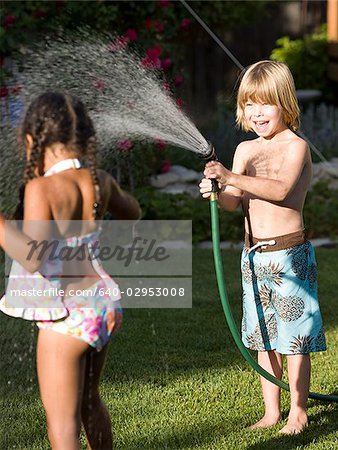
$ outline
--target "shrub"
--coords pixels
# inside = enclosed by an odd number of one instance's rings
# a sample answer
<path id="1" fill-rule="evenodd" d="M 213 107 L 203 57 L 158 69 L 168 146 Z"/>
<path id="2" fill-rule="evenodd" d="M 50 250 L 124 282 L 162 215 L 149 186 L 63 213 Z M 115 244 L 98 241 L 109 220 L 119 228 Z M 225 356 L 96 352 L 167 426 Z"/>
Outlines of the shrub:
<path id="1" fill-rule="evenodd" d="M 297 89 L 318 89 L 327 95 L 329 94 L 326 81 L 326 73 L 328 62 L 328 57 L 326 49 L 327 43 L 327 27 L 325 23 L 317 31 L 312 34 L 306 35 L 301 39 L 290 40 L 289 36 L 280 37 L 276 42 L 278 47 L 274 49 L 270 55 L 271 59 L 284 62 L 288 65 L 294 77 L 295 83 Z"/>

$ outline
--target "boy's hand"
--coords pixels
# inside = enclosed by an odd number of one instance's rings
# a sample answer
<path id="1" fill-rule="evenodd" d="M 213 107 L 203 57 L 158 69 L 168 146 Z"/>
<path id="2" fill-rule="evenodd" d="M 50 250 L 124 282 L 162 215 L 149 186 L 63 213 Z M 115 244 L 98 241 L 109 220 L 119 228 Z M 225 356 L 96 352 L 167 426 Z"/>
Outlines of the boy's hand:
<path id="1" fill-rule="evenodd" d="M 200 192 L 203 198 L 207 198 L 210 197 L 212 189 L 212 183 L 210 179 L 204 178 L 203 178 L 199 184 Z"/>
<path id="2" fill-rule="evenodd" d="M 207 178 L 212 179 L 216 179 L 219 183 L 220 188 L 225 185 L 229 183 L 232 172 L 227 169 L 220 163 L 216 161 L 212 161 L 207 163 L 205 167 L 204 174 Z"/>

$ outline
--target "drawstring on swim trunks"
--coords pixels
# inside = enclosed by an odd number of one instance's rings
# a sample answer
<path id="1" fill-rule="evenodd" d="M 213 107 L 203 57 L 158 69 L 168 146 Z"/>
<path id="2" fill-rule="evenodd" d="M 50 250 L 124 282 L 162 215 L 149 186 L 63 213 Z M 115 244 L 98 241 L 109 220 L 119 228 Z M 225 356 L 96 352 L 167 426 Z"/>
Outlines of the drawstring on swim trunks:
<path id="1" fill-rule="evenodd" d="M 272 246 L 276 244 L 276 242 L 273 238 L 273 240 L 265 241 L 260 241 L 258 242 L 249 249 L 248 253 L 249 253 L 259 247 L 263 247 L 261 248 L 263 249 L 267 248 L 268 244 L 270 246 Z"/>

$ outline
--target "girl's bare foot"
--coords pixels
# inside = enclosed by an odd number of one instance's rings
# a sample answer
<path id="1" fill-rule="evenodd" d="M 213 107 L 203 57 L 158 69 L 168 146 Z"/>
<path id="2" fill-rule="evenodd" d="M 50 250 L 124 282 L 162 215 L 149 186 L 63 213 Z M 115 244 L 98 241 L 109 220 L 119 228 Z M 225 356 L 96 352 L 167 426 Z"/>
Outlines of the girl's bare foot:
<path id="1" fill-rule="evenodd" d="M 287 424 L 279 431 L 279 433 L 288 435 L 292 435 L 299 434 L 306 428 L 308 424 L 308 420 L 306 412 L 302 412 L 297 415 L 293 416 L 289 416 Z"/>
<path id="2" fill-rule="evenodd" d="M 255 430 L 255 429 L 272 427 L 278 423 L 280 419 L 280 415 L 269 415 L 265 414 L 262 419 L 257 422 L 249 427 L 247 427 L 251 430 Z"/>

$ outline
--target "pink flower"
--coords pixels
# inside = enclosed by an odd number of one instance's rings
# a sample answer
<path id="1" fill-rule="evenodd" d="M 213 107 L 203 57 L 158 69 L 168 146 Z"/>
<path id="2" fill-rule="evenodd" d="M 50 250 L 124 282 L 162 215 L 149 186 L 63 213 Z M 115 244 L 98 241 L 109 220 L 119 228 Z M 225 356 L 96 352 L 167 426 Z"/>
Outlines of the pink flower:
<path id="1" fill-rule="evenodd" d="M 151 18 L 147 18 L 144 22 L 144 24 L 145 28 L 149 30 L 150 29 L 152 28 L 152 20 Z"/>
<path id="2" fill-rule="evenodd" d="M 104 81 L 99 79 L 95 80 L 94 81 L 93 79 L 92 84 L 94 88 L 101 91 L 105 89 L 106 85 Z"/>
<path id="3" fill-rule="evenodd" d="M 184 105 L 182 98 L 177 98 L 176 100 L 176 104 L 179 109 L 182 109 L 183 107 L 183 103 Z"/>
<path id="4" fill-rule="evenodd" d="M 163 89 L 166 91 L 170 92 L 171 90 L 171 86 L 169 82 L 168 81 L 164 81 L 162 87 L 163 85 Z"/>
<path id="5" fill-rule="evenodd" d="M 184 18 L 181 22 L 180 25 L 180 29 L 185 30 L 190 27 L 190 26 L 192 22 L 192 20 L 188 18 Z"/>
<path id="6" fill-rule="evenodd" d="M 160 151 L 164 151 L 166 147 L 166 144 L 164 140 L 159 138 L 155 140 L 155 147 Z"/>
<path id="7" fill-rule="evenodd" d="M 99 330 L 100 330 L 102 324 L 102 320 L 103 320 L 101 316 L 96 316 L 95 318 L 87 317 L 83 322 L 85 329 L 85 331 L 91 336 L 89 337 L 93 337 L 97 335 Z"/>
<path id="8" fill-rule="evenodd" d="M 160 20 L 156 20 L 154 25 L 155 29 L 158 33 L 163 33 L 165 28 L 164 24 Z"/>
<path id="9" fill-rule="evenodd" d="M 7 87 L 5 86 L 1 86 L 0 89 L 0 98 L 4 98 L 8 96 L 9 95 L 9 91 Z"/>
<path id="10" fill-rule="evenodd" d="M 124 36 L 119 36 L 121 37 L 117 37 L 110 45 L 109 43 L 109 50 L 114 52 L 117 51 L 123 50 L 127 45 L 129 41 L 129 39 L 128 38 Z"/>
<path id="11" fill-rule="evenodd" d="M 166 173 L 170 172 L 171 164 L 169 160 L 165 160 L 161 166 L 159 170 L 161 174 Z"/>
<path id="12" fill-rule="evenodd" d="M 10 15 L 6 16 L 3 22 L 3 26 L 4 28 L 8 28 L 9 26 L 13 26 L 16 22 L 16 20 L 14 16 L 13 15 Z"/>
<path id="13" fill-rule="evenodd" d="M 161 8 L 165 8 L 169 7 L 171 2 L 169 1 L 171 0 L 158 0 L 158 3 Z"/>
<path id="14" fill-rule="evenodd" d="M 174 82 L 176 87 L 178 87 L 183 83 L 184 79 L 185 78 L 181 75 L 177 75 L 175 78 Z"/>
<path id="15" fill-rule="evenodd" d="M 124 139 L 126 140 L 121 140 L 117 143 L 117 147 L 120 151 L 125 152 L 126 152 L 130 151 L 133 147 L 134 146 L 133 142 L 129 139 Z"/>
<path id="16" fill-rule="evenodd" d="M 147 56 L 141 60 L 141 63 L 144 67 L 152 69 L 157 69 L 161 68 L 161 60 L 159 59 L 159 55 L 160 55 L 162 51 L 161 47 L 158 45 L 157 46 L 150 48 L 148 48 L 146 52 Z"/>
<path id="17" fill-rule="evenodd" d="M 161 61 L 161 65 L 162 69 L 166 72 L 169 71 L 172 65 L 172 62 L 170 58 L 166 58 Z"/>
<path id="18" fill-rule="evenodd" d="M 137 40 L 137 33 L 135 29 L 131 28 L 130 28 L 125 32 L 124 37 L 127 39 L 132 42 Z"/>
<path id="19" fill-rule="evenodd" d="M 45 13 L 47 12 L 41 9 L 37 9 L 34 13 L 34 17 L 38 19 L 40 19 L 45 18 L 47 14 Z"/>

